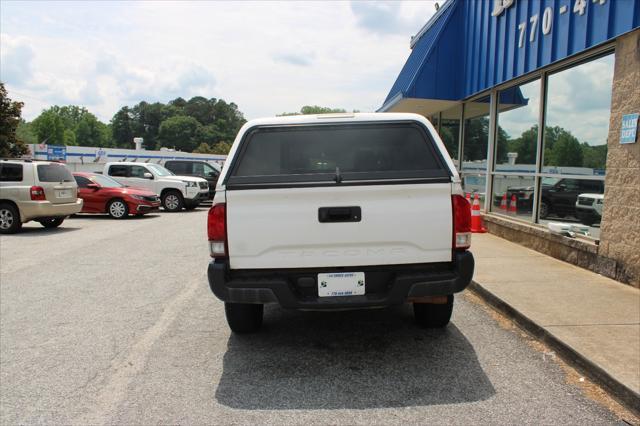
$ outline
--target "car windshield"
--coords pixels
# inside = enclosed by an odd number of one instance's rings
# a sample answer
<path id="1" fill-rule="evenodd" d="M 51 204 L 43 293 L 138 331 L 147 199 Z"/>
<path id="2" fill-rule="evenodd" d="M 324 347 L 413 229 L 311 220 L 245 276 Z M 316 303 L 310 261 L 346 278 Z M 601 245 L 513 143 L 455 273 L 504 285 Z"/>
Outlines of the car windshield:
<path id="1" fill-rule="evenodd" d="M 125 185 L 123 185 L 111 178 L 103 175 L 91 175 L 90 180 L 99 185 L 102 187 L 111 188 L 118 188 L 125 187 Z"/>
<path id="2" fill-rule="evenodd" d="M 212 164 L 204 163 L 204 168 L 206 173 L 212 173 L 216 174 L 219 173 L 219 169 L 218 171 L 214 166 L 210 165 Z"/>
<path id="3" fill-rule="evenodd" d="M 560 180 L 560 178 L 544 177 L 546 178 L 542 178 L 542 185 L 547 186 L 552 186 L 559 182 Z"/>
<path id="4" fill-rule="evenodd" d="M 175 174 L 164 167 L 156 164 L 147 164 L 146 166 L 159 176 L 171 176 Z"/>

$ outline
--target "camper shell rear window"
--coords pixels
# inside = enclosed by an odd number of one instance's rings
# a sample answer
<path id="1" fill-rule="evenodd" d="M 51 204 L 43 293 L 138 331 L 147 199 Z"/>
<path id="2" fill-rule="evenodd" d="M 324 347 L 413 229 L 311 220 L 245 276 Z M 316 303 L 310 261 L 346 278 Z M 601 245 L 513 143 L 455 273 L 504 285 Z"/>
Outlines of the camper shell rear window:
<path id="1" fill-rule="evenodd" d="M 298 186 L 302 184 L 322 185 L 349 184 L 360 184 L 369 182 L 400 183 L 412 180 L 449 182 L 451 174 L 428 132 L 424 127 L 414 122 L 374 123 L 273 126 L 259 126 L 248 131 L 241 142 L 226 181 L 227 189 L 260 186 Z"/>

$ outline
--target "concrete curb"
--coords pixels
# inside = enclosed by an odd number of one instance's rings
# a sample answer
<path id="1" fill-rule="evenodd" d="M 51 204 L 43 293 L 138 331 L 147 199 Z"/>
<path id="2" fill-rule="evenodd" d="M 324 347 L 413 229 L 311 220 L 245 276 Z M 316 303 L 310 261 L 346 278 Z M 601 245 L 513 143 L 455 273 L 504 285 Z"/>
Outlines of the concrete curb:
<path id="1" fill-rule="evenodd" d="M 469 289 L 498 311 L 510 317 L 522 328 L 537 339 L 543 342 L 553 349 L 566 362 L 577 369 L 595 383 L 602 387 L 625 407 L 637 416 L 640 416 L 640 395 L 613 377 L 609 373 L 543 328 L 475 281 L 471 281 Z"/>

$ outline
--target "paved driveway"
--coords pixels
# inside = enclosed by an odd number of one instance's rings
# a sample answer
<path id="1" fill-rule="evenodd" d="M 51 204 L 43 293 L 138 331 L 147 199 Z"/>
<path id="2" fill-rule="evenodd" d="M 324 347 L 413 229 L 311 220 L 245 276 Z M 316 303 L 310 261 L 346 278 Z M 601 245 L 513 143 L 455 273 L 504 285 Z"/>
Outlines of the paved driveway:
<path id="1" fill-rule="evenodd" d="M 103 217 L 70 218 L 57 230 L 45 230 L 37 224 L 25 226 L 25 233 L 0 238 L 0 413 L 2 424 L 46 422 L 83 424 L 224 423 L 339 423 L 343 424 L 438 423 L 606 423 L 618 421 L 613 414 L 582 396 L 580 389 L 567 383 L 565 371 L 549 355 L 534 349 L 519 332 L 501 327 L 472 296 L 458 296 L 451 325 L 443 331 L 425 331 L 414 326 L 409 308 L 330 313 L 290 312 L 269 306 L 265 311 L 265 327 L 259 335 L 232 336 L 226 325 L 222 303 L 214 298 L 207 285 L 206 209 L 175 214 L 160 213 L 140 219 L 116 221 Z"/>

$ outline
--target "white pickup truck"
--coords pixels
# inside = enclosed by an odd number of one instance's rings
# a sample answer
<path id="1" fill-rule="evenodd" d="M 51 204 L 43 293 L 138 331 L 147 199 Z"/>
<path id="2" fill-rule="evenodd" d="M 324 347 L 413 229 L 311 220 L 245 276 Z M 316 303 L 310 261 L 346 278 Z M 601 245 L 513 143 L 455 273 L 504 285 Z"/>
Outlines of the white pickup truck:
<path id="1" fill-rule="evenodd" d="M 247 123 L 240 129 L 218 181 L 213 205 L 208 214 L 208 236 L 212 260 L 208 267 L 208 280 L 213 293 L 224 302 L 227 321 L 232 331 L 239 333 L 257 331 L 262 323 L 264 303 L 277 303 L 286 308 L 305 310 L 337 310 L 367 308 L 412 303 L 416 321 L 423 327 L 445 327 L 451 318 L 454 293 L 464 290 L 473 278 L 474 260 L 470 251 L 470 206 L 463 196 L 458 174 L 441 140 L 431 124 L 423 117 L 415 114 L 369 113 L 283 117 L 254 120 Z"/>
<path id="2" fill-rule="evenodd" d="M 183 207 L 189 210 L 194 209 L 203 201 L 208 199 L 208 182 L 202 178 L 187 176 L 177 176 L 162 166 L 151 163 L 123 162 L 110 162 L 105 164 L 103 174 L 108 176 L 125 185 L 148 189 L 160 196 L 162 207 L 167 211 L 173 212 L 182 210 Z"/>

